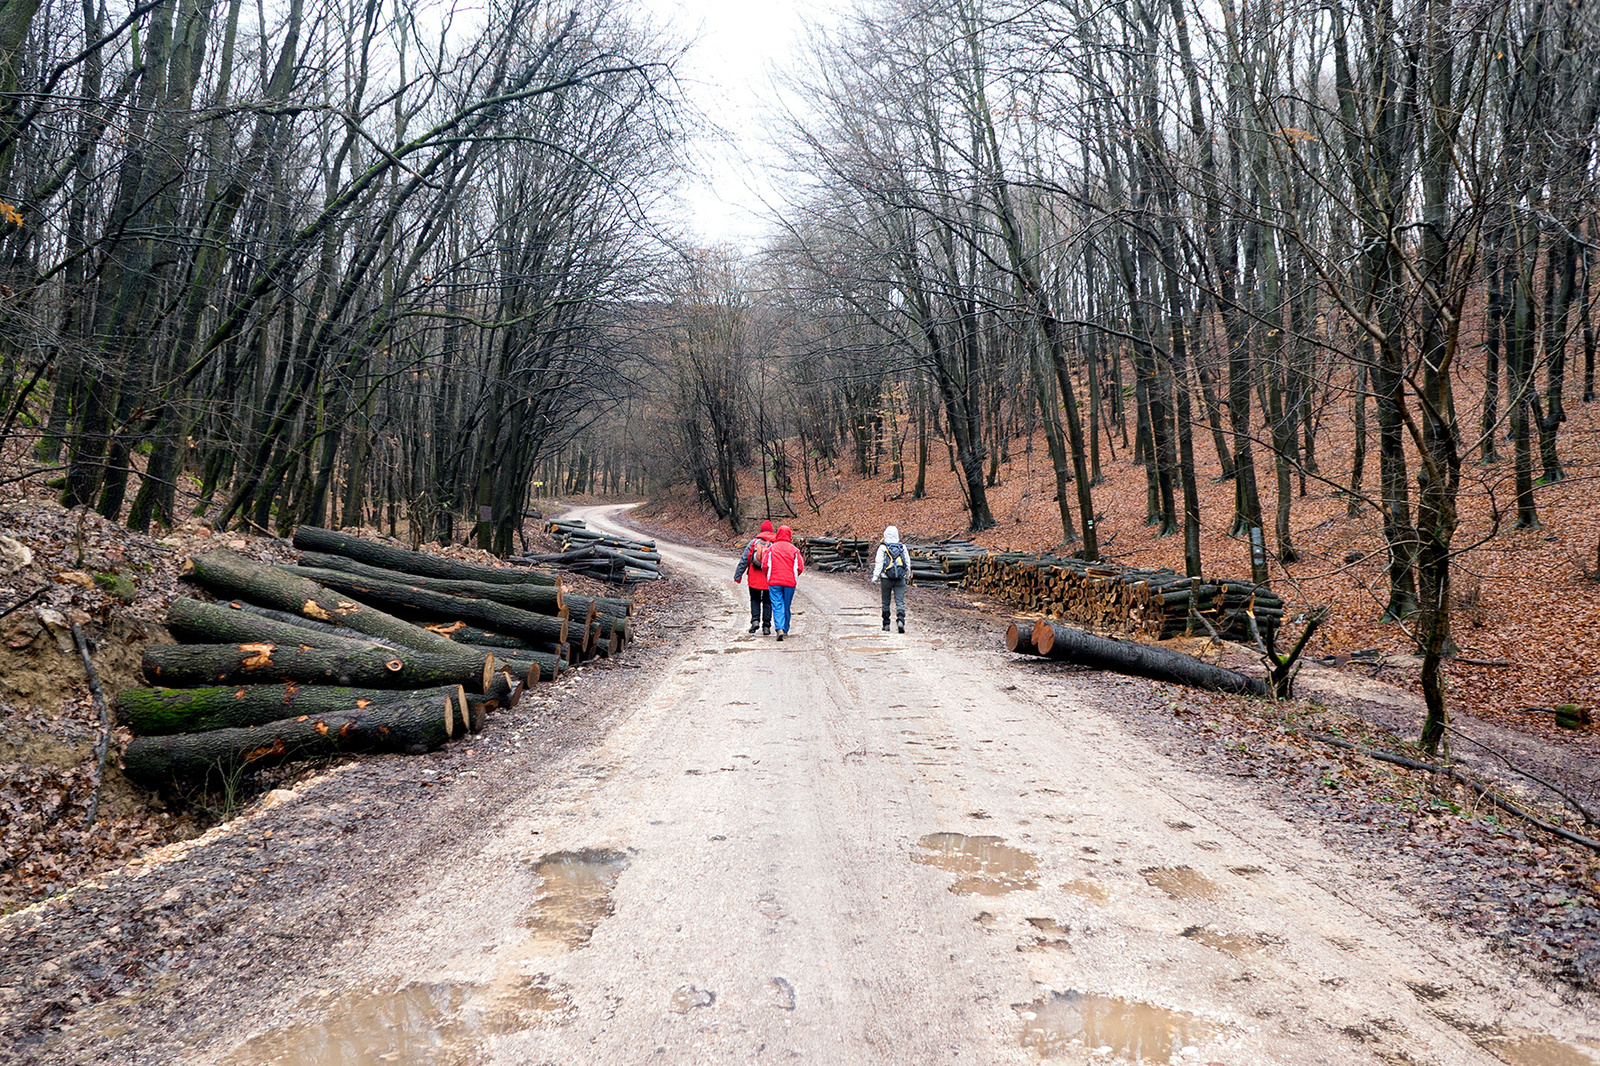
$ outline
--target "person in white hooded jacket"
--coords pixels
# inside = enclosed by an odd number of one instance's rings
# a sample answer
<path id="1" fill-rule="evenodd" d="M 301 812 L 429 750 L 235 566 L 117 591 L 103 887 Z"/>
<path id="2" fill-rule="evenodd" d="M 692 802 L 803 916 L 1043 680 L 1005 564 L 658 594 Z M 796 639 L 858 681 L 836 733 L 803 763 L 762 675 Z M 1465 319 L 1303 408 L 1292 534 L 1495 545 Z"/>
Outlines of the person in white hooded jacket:
<path id="1" fill-rule="evenodd" d="M 882 631 L 889 631 L 891 597 L 894 601 L 898 633 L 905 633 L 905 592 L 911 576 L 911 561 L 909 551 L 900 539 L 897 527 L 891 524 L 885 528 L 882 541 L 876 550 L 872 583 L 881 585 Z"/>

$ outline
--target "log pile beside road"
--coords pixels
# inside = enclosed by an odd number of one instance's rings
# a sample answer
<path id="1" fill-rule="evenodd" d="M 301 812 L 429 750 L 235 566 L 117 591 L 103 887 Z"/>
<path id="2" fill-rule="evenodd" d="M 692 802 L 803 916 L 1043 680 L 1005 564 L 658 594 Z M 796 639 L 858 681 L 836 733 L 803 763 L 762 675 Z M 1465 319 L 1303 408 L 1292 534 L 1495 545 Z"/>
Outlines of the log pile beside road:
<path id="1" fill-rule="evenodd" d="M 953 586 L 961 583 L 972 558 L 981 555 L 985 550 L 969 541 L 951 540 L 928 544 L 906 544 L 911 557 L 912 585 Z M 828 572 L 849 572 L 870 571 L 875 561 L 877 543 L 867 540 L 826 537 L 802 537 L 795 540 L 810 568 Z"/>
<path id="2" fill-rule="evenodd" d="M 1282 599 L 1268 588 L 1244 582 L 1181 576 L 1172 571 L 1124 568 L 1108 563 L 1089 563 L 1070 557 L 996 553 L 967 560 L 965 589 L 997 598 L 1020 610 L 1097 629 L 1165 639 L 1188 634 L 1208 634 L 1213 628 L 1219 637 L 1253 643 L 1252 620 L 1263 639 L 1280 626 L 1285 612 Z"/>
<path id="3" fill-rule="evenodd" d="M 302 552 L 298 567 L 261 563 L 229 551 L 214 551 L 189 560 L 185 575 L 222 599 L 217 603 L 179 598 L 165 619 L 178 644 L 148 646 L 142 668 L 151 687 L 126 690 L 118 696 L 118 718 L 136 735 L 123 756 L 129 777 L 152 787 L 183 777 L 230 773 L 296 759 L 359 751 L 427 752 L 456 737 L 481 730 L 490 711 L 516 706 L 529 685 L 552 680 L 586 659 L 618 655 L 630 638 L 631 598 L 567 595 L 558 573 L 525 568 L 491 567 L 415 552 L 315 527 L 300 527 L 293 542 Z"/>
<path id="4" fill-rule="evenodd" d="M 612 583 L 628 584 L 659 579 L 662 560 L 654 541 L 617 537 L 588 529 L 584 520 L 557 520 L 546 524 L 545 532 L 558 536 L 562 541 L 560 551 L 553 553 L 535 553 L 509 558 L 509 562 L 523 566 L 543 566 Z"/>

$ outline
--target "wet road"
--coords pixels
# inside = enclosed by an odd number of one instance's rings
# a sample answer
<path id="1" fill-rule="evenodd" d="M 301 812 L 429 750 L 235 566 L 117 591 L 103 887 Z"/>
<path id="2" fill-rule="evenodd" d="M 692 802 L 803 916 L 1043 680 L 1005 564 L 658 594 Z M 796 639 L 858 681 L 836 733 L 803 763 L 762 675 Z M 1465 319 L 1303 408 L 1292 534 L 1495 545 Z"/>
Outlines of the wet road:
<path id="1" fill-rule="evenodd" d="M 317 979 L 330 1008 L 318 1024 L 264 1032 L 211 1062 L 705 1063 L 993 1063 L 1138 1061 L 1249 1064 L 1422 1062 L 1578 1066 L 1600 1062 L 1592 1005 L 1576 1007 L 1436 927 L 1381 885 L 1371 885 L 1289 823 L 1170 762 L 1120 728 L 1113 714 L 1017 686 L 999 659 L 916 630 L 904 636 L 880 632 L 875 591 L 859 578 L 806 575 L 791 639 L 783 644 L 745 633 L 747 600 L 726 557 L 662 544 L 669 565 L 704 582 L 712 606 L 605 741 L 558 768 L 559 787 L 531 795 L 472 859 L 440 875 L 338 974 Z"/>

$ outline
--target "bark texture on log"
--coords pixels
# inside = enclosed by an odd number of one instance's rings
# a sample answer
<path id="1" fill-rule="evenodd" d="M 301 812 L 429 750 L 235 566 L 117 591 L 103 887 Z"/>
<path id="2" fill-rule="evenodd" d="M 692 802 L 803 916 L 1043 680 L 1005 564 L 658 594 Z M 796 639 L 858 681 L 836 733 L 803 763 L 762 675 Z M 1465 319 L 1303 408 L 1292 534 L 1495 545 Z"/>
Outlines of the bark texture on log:
<path id="1" fill-rule="evenodd" d="M 153 684 L 174 687 L 250 684 L 295 683 L 397 689 L 415 689 L 460 684 L 482 692 L 492 673 L 493 657 L 475 652 L 465 657 L 443 657 L 415 651 L 351 645 L 334 648 L 314 648 L 307 645 L 278 645 L 267 641 L 231 644 L 149 645 L 143 659 L 144 676 Z"/>
<path id="2" fill-rule="evenodd" d="M 422 576 L 452 580 L 481 581 L 505 585 L 525 584 L 551 586 L 559 585 L 559 575 L 519 568 L 501 568 L 478 565 L 376 543 L 318 527 L 302 526 L 296 530 L 293 540 L 294 547 L 300 550 L 337 554 L 371 566 Z"/>
<path id="3" fill-rule="evenodd" d="M 300 645 L 328 649 L 373 648 L 383 646 L 356 631 L 327 626 L 315 630 L 277 619 L 269 618 L 235 607 L 231 602 L 212 604 L 181 597 L 169 608 L 165 621 L 168 628 L 179 639 L 198 644 L 245 643 L 271 643 L 290 646 Z"/>
<path id="4" fill-rule="evenodd" d="M 300 716 L 246 728 L 230 728 L 190 734 L 136 737 L 124 751 L 124 769 L 129 778 L 150 788 L 178 779 L 230 773 L 294 760 L 357 751 L 387 751 L 422 753 L 440 747 L 458 727 L 459 709 L 451 697 L 435 693 L 420 699 L 372 706 L 352 712 Z"/>
<path id="5" fill-rule="evenodd" d="M 1039 654 L 1053 659 L 1129 675 L 1205 689 L 1267 698 L 1270 692 L 1264 682 L 1180 653 L 1137 643 L 1107 640 L 1073 628 L 1042 620 L 1035 625 L 1032 638 Z"/>
<path id="6" fill-rule="evenodd" d="M 463 598 L 487 600 L 539 614 L 556 615 L 563 606 L 563 589 L 558 585 L 550 586 L 531 584 L 499 584 L 477 581 L 426 577 L 372 566 L 337 555 L 306 551 L 299 562 L 302 567 L 347 574 L 357 578 L 416 588 Z"/>
<path id="7" fill-rule="evenodd" d="M 487 600 L 466 599 L 411 586 L 363 578 L 336 571 L 302 568 L 303 572 L 319 583 L 357 599 L 436 619 L 461 620 L 490 627 L 496 631 L 530 641 L 562 641 L 567 639 L 567 617 L 538 614 Z"/>
<path id="8" fill-rule="evenodd" d="M 322 622 L 293 613 L 255 605 L 241 600 L 222 600 L 223 605 L 231 609 L 333 636 L 390 647 L 406 647 L 397 642 L 384 637 L 368 634 L 346 627 Z"/>
<path id="9" fill-rule="evenodd" d="M 464 711 L 468 703 L 460 685 L 417 691 L 344 688 L 331 686 L 287 684 L 269 685 L 217 686 L 197 688 L 141 688 L 122 691 L 117 700 L 118 721 L 137 735 L 163 735 L 255 726 L 301 715 L 322 715 L 358 712 L 377 705 L 454 695 Z"/>
<path id="10" fill-rule="evenodd" d="M 435 623 L 425 626 L 428 630 L 460 644 L 467 644 L 483 647 L 498 649 L 527 649 L 536 646 L 528 641 L 468 625 L 461 621 L 455 621 L 447 624 Z"/>
<path id="11" fill-rule="evenodd" d="M 199 582 L 215 592 L 291 612 L 316 620 L 387 639 L 401 646 L 445 656 L 464 656 L 462 649 L 445 638 L 326 589 L 295 569 L 261 564 L 228 550 L 216 550 L 191 559 L 186 569 Z"/>

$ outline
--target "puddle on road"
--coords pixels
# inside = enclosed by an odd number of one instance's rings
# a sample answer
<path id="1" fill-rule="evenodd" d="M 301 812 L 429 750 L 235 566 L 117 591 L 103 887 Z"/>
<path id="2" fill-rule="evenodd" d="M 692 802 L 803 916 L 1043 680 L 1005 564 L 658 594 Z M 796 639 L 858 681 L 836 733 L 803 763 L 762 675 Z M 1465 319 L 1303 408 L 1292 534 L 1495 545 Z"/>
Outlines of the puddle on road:
<path id="1" fill-rule="evenodd" d="M 1099 901 L 1107 901 L 1110 897 L 1110 890 L 1106 885 L 1092 880 L 1084 879 L 1079 879 L 1066 882 L 1061 885 L 1061 889 L 1082 897 Z"/>
<path id="2" fill-rule="evenodd" d="M 1206 926 L 1191 926 L 1182 931 L 1181 936 L 1237 958 L 1241 958 L 1258 953 L 1281 941 L 1266 934 L 1248 935 L 1224 933 Z"/>
<path id="3" fill-rule="evenodd" d="M 1035 875 L 1038 860 L 1031 853 L 1004 845 L 1003 838 L 996 836 L 969 836 L 964 834 L 940 832 L 923 836 L 918 843 L 928 854 L 911 856 L 914 862 L 964 876 L 949 887 L 951 892 L 960 895 L 996 896 L 1015 891 L 1036 889 L 1038 885 Z"/>
<path id="4" fill-rule="evenodd" d="M 681 986 L 674 992 L 670 1000 L 669 1007 L 673 1012 L 682 1014 L 696 1008 L 712 1007 L 716 999 L 716 992 L 706 989 L 700 989 L 692 985 Z"/>
<path id="5" fill-rule="evenodd" d="M 1070 991 L 1053 993 L 1032 1003 L 1013 1007 L 1022 1019 L 1021 1044 L 1038 1052 L 1043 1059 L 1071 1051 L 1100 1053 L 1107 1047 L 1112 1058 L 1135 1062 L 1170 1062 L 1183 1047 L 1199 1044 L 1218 1033 L 1219 1026 L 1196 1016 L 1142 1002 Z"/>
<path id="6" fill-rule="evenodd" d="M 522 923 L 534 932 L 534 941 L 575 950 L 587 943 L 598 924 L 614 912 L 611 890 L 629 861 L 623 853 L 602 849 L 586 849 L 547 854 L 534 862 L 534 871 L 542 880 L 542 886 L 534 907 Z"/>
<path id="7" fill-rule="evenodd" d="M 1508 1030 L 1496 1024 L 1486 1024 L 1442 1010 L 1434 1010 L 1434 1014 L 1455 1029 L 1468 1035 L 1481 1047 L 1510 1066 L 1600 1066 L 1594 1057 L 1550 1036 L 1522 1030 Z"/>
<path id="8" fill-rule="evenodd" d="M 1501 1036 L 1479 1039 L 1480 1046 L 1512 1066 L 1597 1066 L 1595 1058 L 1548 1036 L 1527 1034 L 1514 1036 Z"/>
<path id="9" fill-rule="evenodd" d="M 427 1066 L 456 1066 L 484 1061 L 484 1043 L 490 1037 L 568 1024 L 575 1009 L 563 990 L 549 986 L 544 977 L 522 978 L 509 987 L 486 990 L 478 985 L 414 984 L 391 993 L 371 993 L 348 1000 L 332 999 L 325 1001 L 333 1013 L 324 1020 L 269 1031 L 244 1042 L 226 1061 L 234 1066 L 380 1066 L 397 1062 Z"/>
<path id="10" fill-rule="evenodd" d="M 1150 885 L 1166 893 L 1175 900 L 1214 899 L 1222 895 L 1220 886 L 1202 874 L 1187 866 L 1172 867 L 1155 867 L 1142 869 L 1140 873 Z"/>

